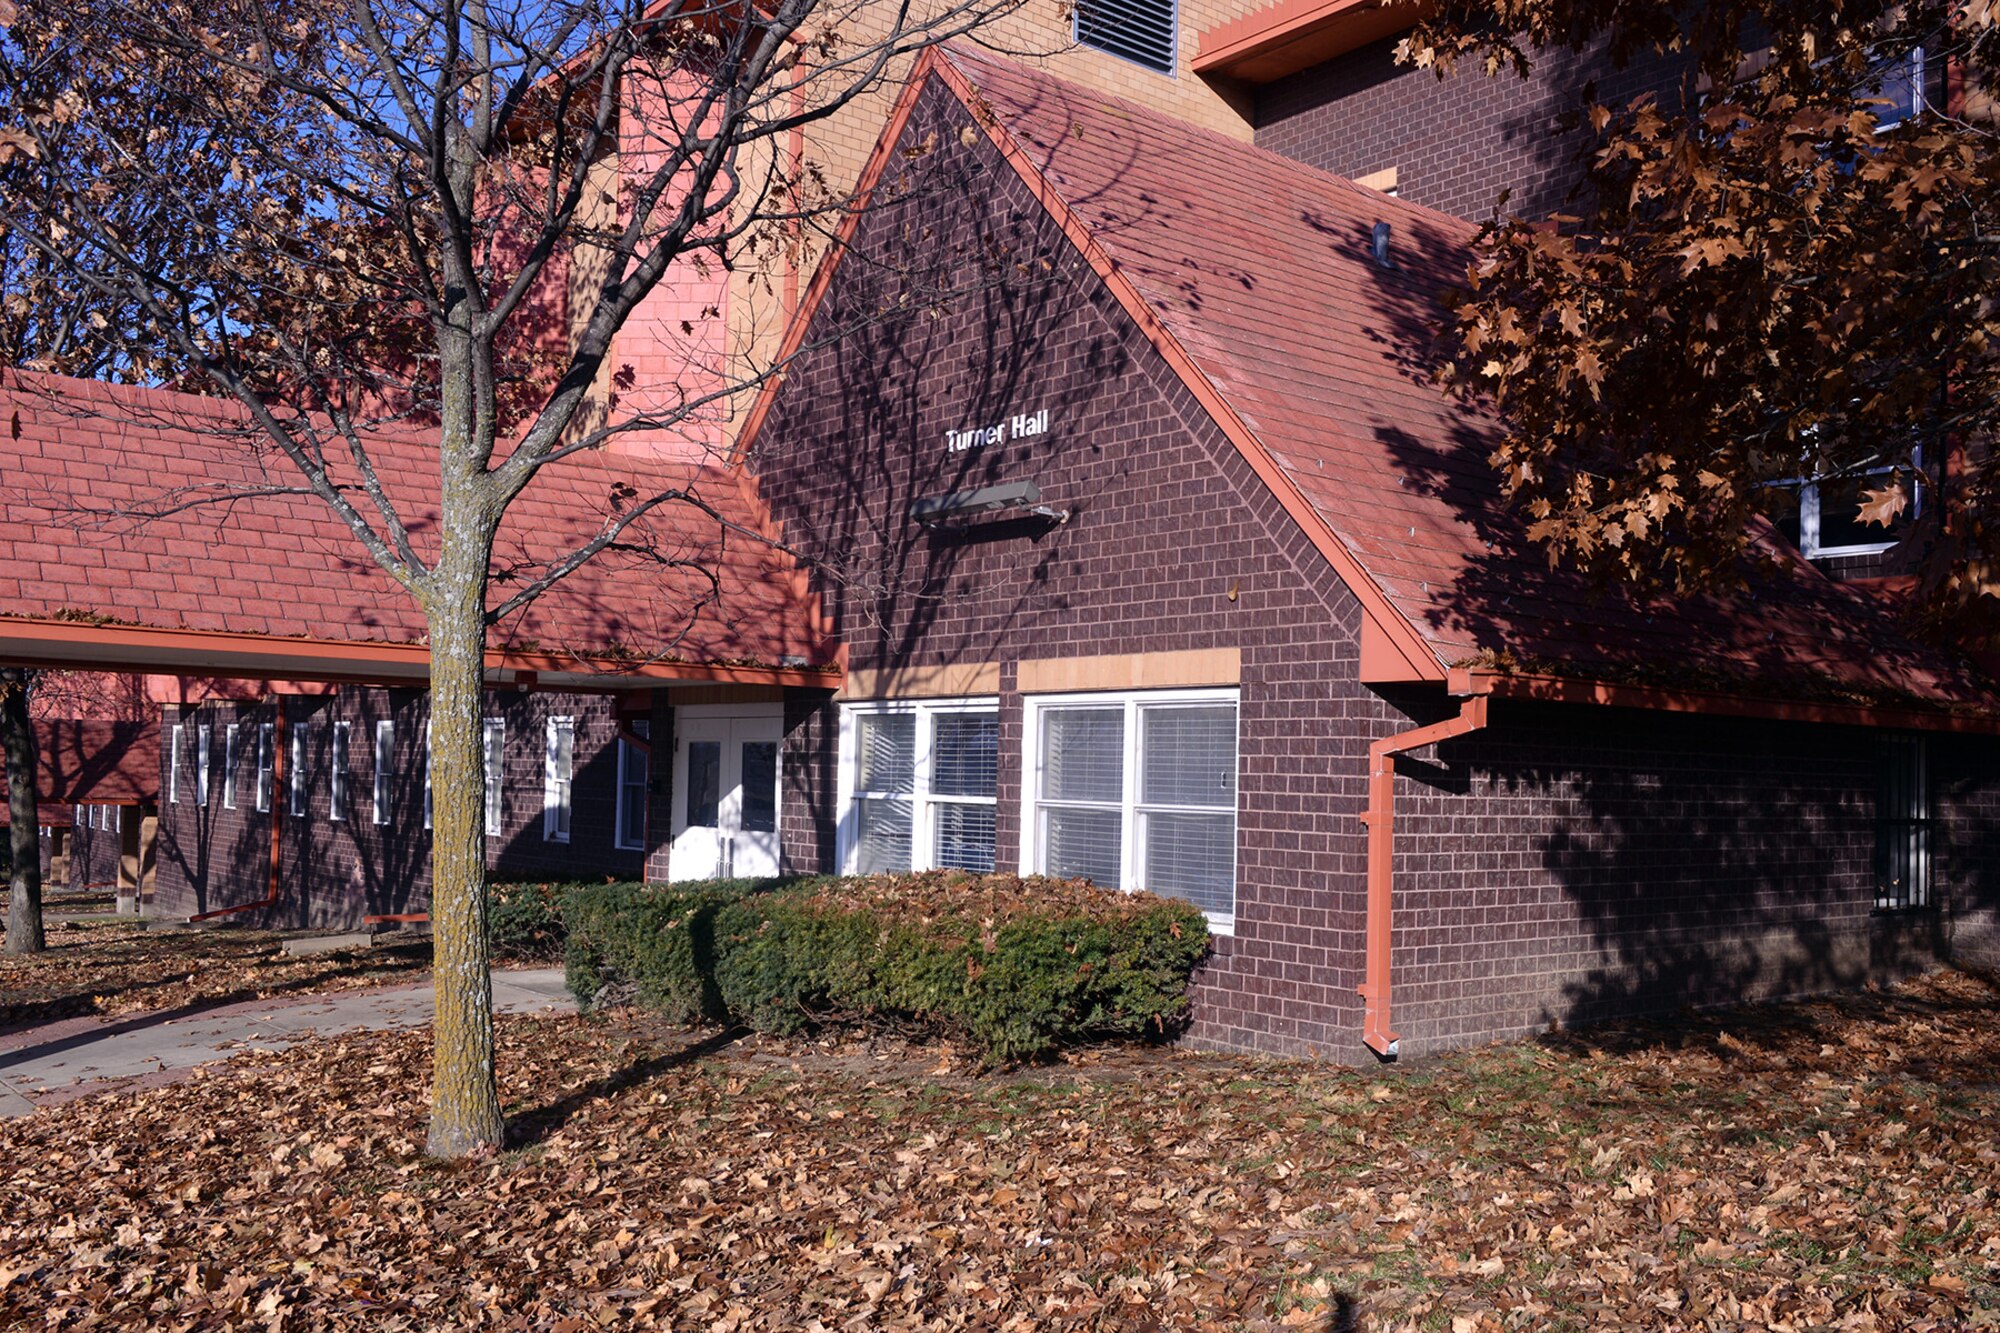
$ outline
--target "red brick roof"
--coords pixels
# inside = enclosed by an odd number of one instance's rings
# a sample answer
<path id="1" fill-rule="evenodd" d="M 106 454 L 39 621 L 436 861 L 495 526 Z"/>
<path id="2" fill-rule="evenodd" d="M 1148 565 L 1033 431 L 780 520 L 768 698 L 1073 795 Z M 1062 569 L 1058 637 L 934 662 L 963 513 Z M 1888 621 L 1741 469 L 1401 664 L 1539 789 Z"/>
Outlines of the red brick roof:
<path id="1" fill-rule="evenodd" d="M 194 396 L 53 377 L 12 375 L 0 390 L 0 641 L 27 631 L 8 617 L 254 635 L 341 645 L 419 643 L 426 633 L 420 612 L 321 501 L 313 495 L 255 495 L 255 489 L 299 485 L 290 461 L 259 442 L 234 404 Z M 602 554 L 491 632 L 492 645 L 617 661 L 636 653 L 688 664 L 817 665 L 829 658 L 817 611 L 793 562 L 759 539 L 769 521 L 736 469 L 593 451 L 547 466 L 512 506 L 500 532 L 494 568 L 530 575 L 586 539 L 609 512 L 615 486 L 630 485 L 642 496 L 680 487 L 717 517 L 692 504 L 671 504 L 634 524 L 622 549 Z M 424 554 L 436 541 L 435 438 L 416 430 L 373 433 L 368 442 L 387 490 L 413 528 L 413 544 Z M 511 584 L 501 581 L 490 600 L 503 601 Z M 354 481 L 351 463 L 335 475 Z"/>
<path id="2" fill-rule="evenodd" d="M 991 109 L 995 139 L 1083 246 L 1100 251 L 1099 267 L 1135 294 L 1158 343 L 1185 353 L 1190 379 L 1220 405 L 1222 422 L 1309 529 L 1366 602 L 1393 608 L 1443 668 L 1501 653 L 1594 676 L 1742 682 L 1786 694 L 1834 693 L 1990 705 L 1993 698 L 1951 657 L 1913 641 L 1883 597 L 1831 582 L 1794 553 L 1779 552 L 1781 569 L 1743 594 L 1667 601 L 1605 593 L 1549 566 L 1504 504 L 1488 464 L 1494 421 L 1448 400 L 1422 377 L 1419 354 L 1437 320 L 1439 291 L 1464 274 L 1472 229 L 1463 221 L 1377 193 L 1306 165 L 982 53 L 953 51 L 936 72 L 962 97 Z M 1376 222 L 1391 224 L 1394 269 L 1373 263 L 1369 238 Z"/>
<path id="3" fill-rule="evenodd" d="M 109 722 L 64 719 L 39 720 L 34 723 L 38 761 L 37 800 L 52 808 L 43 812 L 43 824 L 68 824 L 71 819 L 53 808 L 73 804 L 135 804 L 157 800 L 161 765 L 159 727 L 153 722 Z M 0 799 L 0 823 L 5 821 L 5 801 Z"/>

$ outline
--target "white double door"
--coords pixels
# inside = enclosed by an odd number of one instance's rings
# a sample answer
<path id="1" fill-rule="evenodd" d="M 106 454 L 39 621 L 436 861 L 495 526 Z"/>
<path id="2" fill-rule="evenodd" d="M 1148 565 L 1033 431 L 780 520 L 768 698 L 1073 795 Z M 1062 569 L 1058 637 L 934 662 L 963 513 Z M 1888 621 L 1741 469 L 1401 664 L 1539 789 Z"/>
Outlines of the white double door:
<path id="1" fill-rule="evenodd" d="M 669 873 L 673 881 L 731 877 L 767 877 L 779 874 L 779 759 L 782 737 L 782 705 L 772 704 L 767 709 L 682 707 L 676 710 L 673 771 L 672 826 Z"/>

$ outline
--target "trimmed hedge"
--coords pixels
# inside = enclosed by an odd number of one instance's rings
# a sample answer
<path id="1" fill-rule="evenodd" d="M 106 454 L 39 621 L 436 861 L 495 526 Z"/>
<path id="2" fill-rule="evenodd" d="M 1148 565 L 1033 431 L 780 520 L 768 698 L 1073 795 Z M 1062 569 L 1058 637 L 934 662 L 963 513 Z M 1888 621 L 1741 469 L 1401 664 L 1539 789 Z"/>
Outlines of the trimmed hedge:
<path id="1" fill-rule="evenodd" d="M 567 966 L 569 988 L 588 1006 L 608 986 L 630 986 L 642 1002 L 680 1021 L 704 1020 L 784 1033 L 832 1022 L 922 1030 L 971 1045 L 990 1063 L 1019 1062 L 1080 1041 L 1165 1035 L 1185 1025 L 1189 976 L 1208 949 L 1207 925 L 1197 908 L 1151 895 L 1104 892 L 1078 881 L 928 871 L 914 875 L 770 882 L 718 881 L 672 886 L 621 884 L 577 888 L 569 895 Z"/>
<path id="2" fill-rule="evenodd" d="M 488 884 L 487 889 L 488 940 L 495 958 L 525 960 L 549 960 L 563 956 L 566 938 L 565 908 L 568 895 L 584 885 L 549 883 Z"/>

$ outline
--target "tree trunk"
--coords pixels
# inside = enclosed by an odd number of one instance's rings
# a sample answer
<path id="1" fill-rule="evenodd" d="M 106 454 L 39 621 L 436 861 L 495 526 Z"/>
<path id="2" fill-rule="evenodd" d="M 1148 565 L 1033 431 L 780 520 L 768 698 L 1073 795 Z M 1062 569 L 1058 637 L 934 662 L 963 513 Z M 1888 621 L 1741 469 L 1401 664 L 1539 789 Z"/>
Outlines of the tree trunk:
<path id="1" fill-rule="evenodd" d="M 434 1082 L 428 1150 L 435 1157 L 456 1157 L 501 1144 L 504 1127 L 497 1093 L 486 907 L 483 808 L 483 671 L 486 547 L 476 534 L 446 533 L 447 550 L 436 570 L 435 594 L 427 607 L 431 651 L 430 736 L 434 766 L 431 914 L 434 950 Z"/>
<path id="2" fill-rule="evenodd" d="M 6 951 L 14 954 L 41 952 L 45 947 L 36 784 L 37 756 L 28 698 L 29 672 L 19 667 L 0 668 L 0 753 L 4 753 L 7 772 L 10 830 L 11 869 Z"/>

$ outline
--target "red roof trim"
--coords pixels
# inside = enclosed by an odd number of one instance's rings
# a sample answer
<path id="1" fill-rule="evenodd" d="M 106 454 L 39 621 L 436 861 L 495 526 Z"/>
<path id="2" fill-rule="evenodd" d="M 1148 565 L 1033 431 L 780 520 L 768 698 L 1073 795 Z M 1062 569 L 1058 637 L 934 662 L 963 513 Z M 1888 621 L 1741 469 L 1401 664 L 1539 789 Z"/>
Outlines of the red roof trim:
<path id="1" fill-rule="evenodd" d="M 1195 73 L 1210 76 L 1226 76 L 1262 84 L 1347 53 L 1415 24 L 1436 7 L 1428 0 L 1282 0 L 1278 4 L 1215 27 L 1200 35 L 1201 54 L 1191 62 Z"/>
<path id="2" fill-rule="evenodd" d="M 0 617 L 0 652 L 8 661 L 34 666 L 215 671 L 220 674 L 283 675 L 289 678 L 364 683 L 386 683 L 429 679 L 429 645 L 334 641 L 223 631 L 203 631 L 9 617 Z M 601 677 L 603 688 L 637 688 L 672 682 L 776 684 L 828 688 L 837 683 L 838 671 L 665 661 L 630 662 L 561 653 L 491 649 L 484 655 L 488 672 Z"/>
<path id="3" fill-rule="evenodd" d="M 1455 667 L 1449 674 L 1448 689 L 1452 694 L 1804 722 L 1823 724 L 1991 735 L 2000 734 L 2000 718 L 1988 713 L 1970 713 L 1884 705 L 1790 701 L 1701 690 L 1614 683 L 1562 676 L 1517 674 Z"/>

